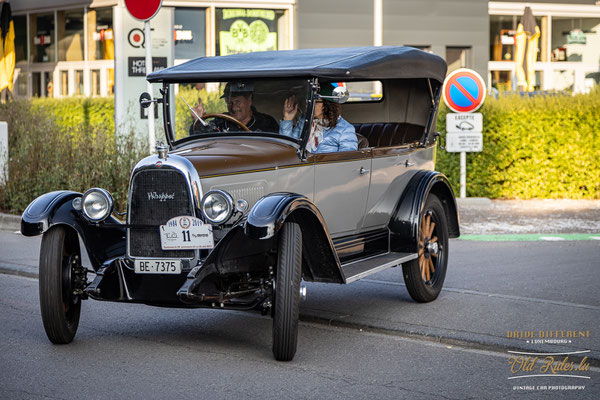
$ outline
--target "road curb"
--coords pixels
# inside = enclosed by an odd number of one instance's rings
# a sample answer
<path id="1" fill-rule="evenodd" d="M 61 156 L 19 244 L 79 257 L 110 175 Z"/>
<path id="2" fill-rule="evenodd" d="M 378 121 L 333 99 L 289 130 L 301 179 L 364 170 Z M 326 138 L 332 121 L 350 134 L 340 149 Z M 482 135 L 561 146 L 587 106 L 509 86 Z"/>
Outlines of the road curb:
<path id="1" fill-rule="evenodd" d="M 0 263 L 0 274 L 6 274 L 27 277 L 31 278 L 38 279 L 39 277 L 38 269 L 35 267 L 23 265 L 6 263 L 2 262 L 4 263 Z"/>
<path id="2" fill-rule="evenodd" d="M 21 221 L 21 215 L 15 215 L 0 213 L 0 231 L 9 231 L 11 232 L 20 231 Z"/>
<path id="3" fill-rule="evenodd" d="M 347 316 L 337 317 L 323 317 L 305 312 L 301 309 L 299 319 L 304 322 L 376 333 L 418 340 L 424 340 L 451 346 L 459 346 L 472 348 L 506 354 L 507 358 L 512 355 L 508 351 L 539 351 L 539 347 L 531 346 L 521 342 L 515 342 L 509 339 L 499 337 L 495 337 L 495 342 L 490 341 L 489 335 L 474 333 L 466 333 L 439 328 L 429 327 L 424 326 L 420 327 L 414 326 L 410 324 L 401 324 L 406 326 L 393 328 L 371 323 L 364 321 L 349 321 Z M 600 358 L 587 354 L 586 355 L 591 367 L 600 368 Z M 574 348 L 566 346 L 561 347 L 566 351 L 571 351 L 582 350 L 579 348 Z"/>
<path id="4" fill-rule="evenodd" d="M 469 197 L 465 198 L 456 198 L 457 203 L 459 207 L 492 207 L 493 204 L 491 199 L 483 197 Z"/>

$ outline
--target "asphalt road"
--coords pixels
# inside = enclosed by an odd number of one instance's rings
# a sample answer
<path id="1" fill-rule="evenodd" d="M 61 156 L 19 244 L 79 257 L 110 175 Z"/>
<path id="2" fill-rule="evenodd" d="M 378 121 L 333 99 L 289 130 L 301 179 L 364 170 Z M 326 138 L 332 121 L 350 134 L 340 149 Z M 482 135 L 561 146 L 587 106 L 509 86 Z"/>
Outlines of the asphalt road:
<path id="1" fill-rule="evenodd" d="M 221 398 L 462 399 L 539 398 L 600 399 L 600 301 L 598 297 L 600 283 L 600 241 L 527 242 L 478 242 L 452 239 L 447 279 L 440 297 L 430 304 L 415 304 L 407 294 L 399 268 L 387 270 L 350 285 L 308 284 L 308 298 L 302 305 L 298 354 L 292 363 L 275 363 L 270 352 L 271 319 L 254 314 L 211 310 L 175 310 L 136 305 L 85 301 L 79 330 L 74 342 L 66 346 L 52 346 L 45 337 L 39 314 L 37 280 L 0 273 L 0 398 L 172 398 L 176 397 Z M 511 351 L 544 353 L 590 351 L 568 357 L 577 364 L 586 356 L 591 368 L 577 375 L 589 378 L 550 376 L 519 378 L 511 370 Z M 11 266 L 34 275 L 40 240 L 0 231 L 0 261 L 5 271 Z M 526 338 L 509 338 L 511 331 L 589 332 L 589 337 L 564 339 L 564 343 L 527 343 Z"/>

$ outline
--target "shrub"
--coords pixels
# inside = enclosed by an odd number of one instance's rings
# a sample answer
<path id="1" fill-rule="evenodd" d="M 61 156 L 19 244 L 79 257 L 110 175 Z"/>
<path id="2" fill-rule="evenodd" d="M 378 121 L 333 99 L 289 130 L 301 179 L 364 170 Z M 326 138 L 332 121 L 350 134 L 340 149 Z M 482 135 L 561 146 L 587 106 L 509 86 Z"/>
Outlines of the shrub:
<path id="1" fill-rule="evenodd" d="M 589 94 L 573 96 L 553 96 L 526 98 L 516 96 L 508 96 L 498 99 L 488 98 L 480 111 L 483 115 L 483 151 L 479 153 L 467 153 L 467 196 L 475 196 L 495 198 L 553 198 L 600 199 L 600 89 Z M 438 150 L 436 169 L 446 174 L 457 192 L 459 187 L 459 154 Z M 442 134 L 442 143 L 445 143 L 445 120 L 448 109 L 442 105 L 438 117 L 438 129 Z"/>
<path id="2" fill-rule="evenodd" d="M 21 213 L 31 201 L 41 194 L 57 190 L 72 190 L 82 192 L 91 187 L 103 187 L 113 193 L 117 210 L 123 210 L 126 202 L 129 174 L 133 166 L 144 154 L 132 135 L 127 136 L 118 146 L 115 142 L 112 113 L 106 105 L 110 99 L 76 99 L 58 100 L 47 99 L 28 101 L 22 100 L 0 106 L 0 120 L 8 121 L 9 131 L 9 180 L 0 192 L 0 209 L 6 212 Z M 110 114 L 110 118 L 102 117 L 102 112 Z"/>

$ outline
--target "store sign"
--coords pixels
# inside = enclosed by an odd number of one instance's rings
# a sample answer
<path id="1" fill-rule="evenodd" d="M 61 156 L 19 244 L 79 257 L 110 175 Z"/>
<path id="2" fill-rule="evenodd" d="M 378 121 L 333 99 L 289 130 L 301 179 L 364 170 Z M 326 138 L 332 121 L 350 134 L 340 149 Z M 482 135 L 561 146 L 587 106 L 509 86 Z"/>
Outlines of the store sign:
<path id="1" fill-rule="evenodd" d="M 220 45 L 220 55 L 225 55 L 261 51 L 277 50 L 277 24 L 275 20 L 275 12 L 272 10 L 250 9 L 224 9 L 219 35 Z"/>
<path id="2" fill-rule="evenodd" d="M 145 77 L 146 75 L 145 57 L 128 57 L 128 76 L 132 77 L 134 76 Z M 153 66 L 152 71 L 153 72 L 167 68 L 167 57 L 153 57 L 152 62 Z"/>
<path id="3" fill-rule="evenodd" d="M 177 42 L 192 42 L 193 40 L 193 31 L 191 30 L 184 30 L 182 25 L 178 25 L 176 26 L 175 27 L 174 36 L 174 40 Z"/>
<path id="4" fill-rule="evenodd" d="M 115 60 L 115 115 L 117 132 L 126 134 L 133 131 L 143 144 L 148 142 L 147 122 L 142 123 L 142 119 L 148 115 L 140 111 L 139 97 L 141 93 L 147 91 L 145 56 L 145 46 L 147 46 L 144 35 L 144 22 L 134 19 L 125 8 L 117 6 L 114 10 Z M 174 51 L 173 31 L 174 11 L 173 7 L 161 7 L 160 11 L 150 20 L 152 48 L 153 71 L 173 65 Z M 156 139 L 164 139 L 164 134 L 161 130 L 163 124 L 156 124 Z M 160 97 L 158 90 L 161 85 L 153 85 L 152 98 Z M 158 119 L 162 118 L 162 108 L 158 106 Z"/>

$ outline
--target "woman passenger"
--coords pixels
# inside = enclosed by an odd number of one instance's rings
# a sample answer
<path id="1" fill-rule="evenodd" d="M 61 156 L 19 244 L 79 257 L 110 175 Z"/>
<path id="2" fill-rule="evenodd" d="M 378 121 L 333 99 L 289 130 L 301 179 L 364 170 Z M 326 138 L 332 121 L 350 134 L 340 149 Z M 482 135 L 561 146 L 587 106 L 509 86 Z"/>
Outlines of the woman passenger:
<path id="1" fill-rule="evenodd" d="M 312 153 L 340 152 L 358 150 L 358 145 L 357 138 L 354 126 L 345 120 L 340 115 L 340 105 L 327 99 L 318 99 L 315 101 L 314 114 L 306 149 Z M 293 127 L 293 120 L 298 112 L 298 105 L 294 95 L 285 100 L 283 110 L 284 119 L 280 123 L 280 134 L 299 139 L 303 128 L 304 120 L 302 115 L 297 125 Z M 321 84 L 320 96 L 332 96 L 335 87 L 330 83 Z"/>

